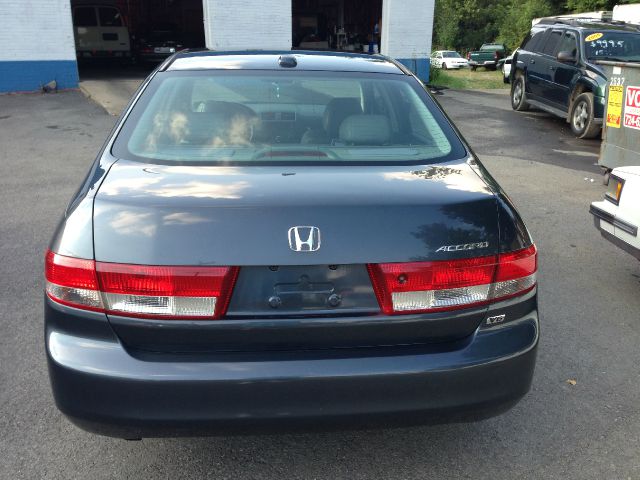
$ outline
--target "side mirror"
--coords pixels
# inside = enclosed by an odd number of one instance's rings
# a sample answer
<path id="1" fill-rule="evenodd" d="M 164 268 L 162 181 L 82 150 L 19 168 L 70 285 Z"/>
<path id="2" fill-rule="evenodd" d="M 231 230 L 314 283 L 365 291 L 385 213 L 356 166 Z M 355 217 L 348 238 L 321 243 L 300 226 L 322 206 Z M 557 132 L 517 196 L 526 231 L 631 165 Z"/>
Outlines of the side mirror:
<path id="1" fill-rule="evenodd" d="M 575 63 L 577 59 L 575 55 L 571 52 L 567 51 L 560 51 L 557 55 L 557 59 L 559 62 L 568 63 Z"/>

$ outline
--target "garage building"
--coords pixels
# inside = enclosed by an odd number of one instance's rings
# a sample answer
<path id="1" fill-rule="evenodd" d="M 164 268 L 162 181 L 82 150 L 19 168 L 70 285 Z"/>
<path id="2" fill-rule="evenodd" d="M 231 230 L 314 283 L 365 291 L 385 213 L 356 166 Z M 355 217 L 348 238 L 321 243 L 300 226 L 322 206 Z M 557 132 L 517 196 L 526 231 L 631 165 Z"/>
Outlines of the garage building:
<path id="1" fill-rule="evenodd" d="M 281 50 L 300 49 L 381 53 L 399 60 L 424 80 L 428 80 L 433 18 L 434 0 L 116 0 L 0 0 L 0 13 L 4 27 L 0 32 L 0 44 L 10 47 L 0 51 L 0 92 L 36 91 L 55 79 L 58 89 L 75 88 L 79 83 L 78 62 L 99 54 L 116 57 L 112 68 L 126 68 L 131 54 L 135 57 L 136 42 L 152 29 L 175 28 L 190 39 L 190 46 L 200 46 L 219 51 L 240 50 Z M 116 17 L 130 36 L 130 46 L 125 53 L 115 49 L 103 52 L 87 51 L 77 53 L 74 22 L 74 8 L 104 5 L 121 13 Z M 87 19 L 87 7 L 81 12 L 76 12 L 75 23 L 101 21 L 101 9 L 95 9 L 98 20 Z"/>

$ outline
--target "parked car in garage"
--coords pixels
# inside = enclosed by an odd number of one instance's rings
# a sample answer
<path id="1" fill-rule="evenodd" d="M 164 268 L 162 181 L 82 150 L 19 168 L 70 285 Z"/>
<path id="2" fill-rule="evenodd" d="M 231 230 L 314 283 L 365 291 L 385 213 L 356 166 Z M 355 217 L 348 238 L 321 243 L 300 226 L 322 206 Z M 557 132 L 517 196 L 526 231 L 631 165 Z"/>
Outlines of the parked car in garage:
<path id="1" fill-rule="evenodd" d="M 469 52 L 467 57 L 470 68 L 474 71 L 479 67 L 484 67 L 488 70 L 496 70 L 498 66 L 498 62 L 507 55 L 507 49 L 504 44 L 490 43 L 484 43 L 478 51 L 473 51 Z"/>
<path id="2" fill-rule="evenodd" d="M 175 29 L 169 28 L 165 29 L 158 29 L 149 31 L 141 35 L 137 42 L 136 56 L 139 62 L 161 62 L 173 54 L 184 49 L 197 47 L 188 41 L 184 35 Z"/>
<path id="3" fill-rule="evenodd" d="M 511 102 L 513 109 L 521 111 L 533 106 L 565 119 L 569 124 L 574 135 L 580 138 L 593 138 L 600 136 L 605 107 L 605 93 L 607 78 L 602 67 L 597 64 L 598 60 L 621 61 L 640 61 L 640 27 L 619 22 L 608 22 L 584 21 L 573 19 L 550 18 L 542 20 L 534 26 L 515 54 L 512 63 L 511 83 Z"/>
<path id="4" fill-rule="evenodd" d="M 592 202 L 590 212 L 594 217 L 594 223 L 601 233 L 603 237 L 640 260 L 640 237 L 637 232 L 640 225 L 640 166 L 614 168 L 608 179 L 608 188 L 603 201 Z"/>
<path id="5" fill-rule="evenodd" d="M 45 255 L 45 342 L 51 382 L 57 406 L 76 424 L 93 432 L 125 438 L 231 432 L 413 424 L 477 419 L 501 413 L 519 401 L 531 387 L 539 335 L 535 246 L 511 200 L 482 165 L 420 81 L 400 63 L 378 56 L 330 53 L 207 52 L 176 53 L 147 78 L 103 145 L 90 171 L 62 218 Z"/>
<path id="6" fill-rule="evenodd" d="M 124 20 L 122 13 L 117 7 L 109 5 L 88 5 L 82 4 L 73 7 L 73 21 L 76 52 L 78 59 L 104 58 L 131 58 L 131 43 L 128 28 Z"/>
<path id="7" fill-rule="evenodd" d="M 449 51 L 442 50 L 433 52 L 431 57 L 431 61 L 432 65 L 436 68 L 449 69 L 456 69 L 465 68 L 469 66 L 468 61 L 461 56 L 458 52 L 454 51 Z"/>

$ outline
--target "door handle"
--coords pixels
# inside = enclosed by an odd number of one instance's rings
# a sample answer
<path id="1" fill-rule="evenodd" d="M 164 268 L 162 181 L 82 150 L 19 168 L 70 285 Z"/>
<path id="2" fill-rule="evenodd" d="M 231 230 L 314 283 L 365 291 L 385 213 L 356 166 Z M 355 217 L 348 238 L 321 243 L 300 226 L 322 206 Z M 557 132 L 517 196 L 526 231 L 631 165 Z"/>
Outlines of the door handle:
<path id="1" fill-rule="evenodd" d="M 554 72 L 555 68 L 554 66 L 550 66 L 549 68 L 552 72 L 553 70 Z"/>
<path id="2" fill-rule="evenodd" d="M 533 59 L 531 59 L 530 62 L 531 64 L 535 64 L 535 60 Z"/>

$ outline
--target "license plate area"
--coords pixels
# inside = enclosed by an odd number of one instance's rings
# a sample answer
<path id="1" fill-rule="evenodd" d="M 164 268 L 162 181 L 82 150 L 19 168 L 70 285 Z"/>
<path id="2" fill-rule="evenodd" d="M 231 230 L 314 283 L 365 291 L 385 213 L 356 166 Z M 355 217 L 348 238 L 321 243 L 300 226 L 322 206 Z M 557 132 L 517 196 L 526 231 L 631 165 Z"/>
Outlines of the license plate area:
<path id="1" fill-rule="evenodd" d="M 331 315 L 348 315 L 370 313 L 379 311 L 378 303 L 372 288 L 368 273 L 364 265 L 316 265 L 312 266 L 277 266 L 241 267 L 227 314 L 228 318 L 238 317 L 249 318 L 314 316 Z"/>

